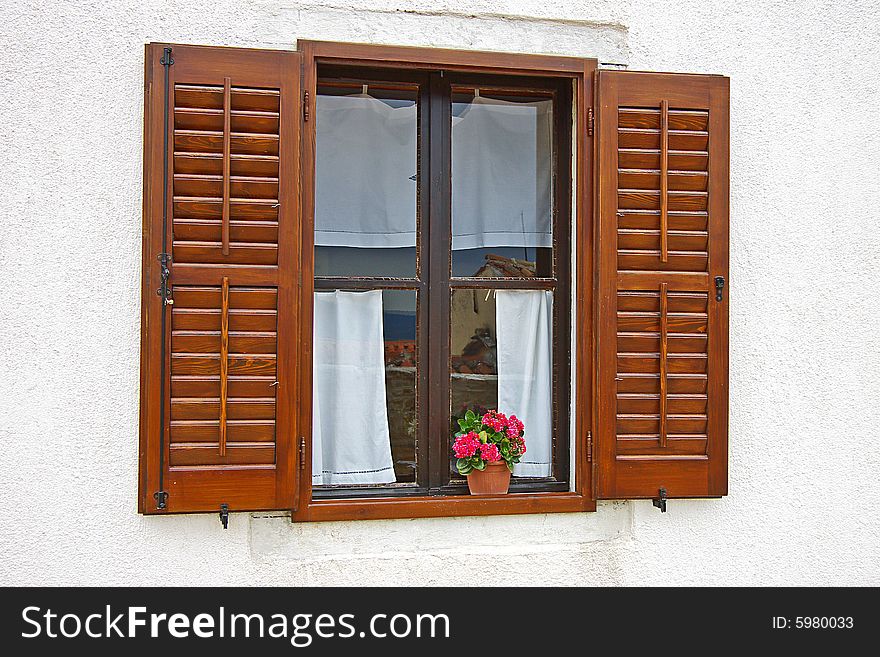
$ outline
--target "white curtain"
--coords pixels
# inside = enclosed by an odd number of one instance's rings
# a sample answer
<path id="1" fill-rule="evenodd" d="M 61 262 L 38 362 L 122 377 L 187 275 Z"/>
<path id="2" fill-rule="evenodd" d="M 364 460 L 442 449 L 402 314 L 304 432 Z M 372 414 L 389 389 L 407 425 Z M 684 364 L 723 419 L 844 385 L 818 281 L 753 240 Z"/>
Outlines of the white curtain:
<path id="1" fill-rule="evenodd" d="M 345 484 L 378 484 L 395 482 L 387 415 L 384 354 L 382 291 L 361 292 L 315 292 L 314 315 L 313 418 L 312 485 Z"/>
<path id="2" fill-rule="evenodd" d="M 521 462 L 515 466 L 513 475 L 524 477 L 546 477 L 551 475 L 552 451 L 552 292 L 544 290 L 498 290 L 496 294 L 496 323 L 498 366 L 498 408 L 507 415 L 514 414 L 524 423 L 527 451 Z"/>
<path id="3" fill-rule="evenodd" d="M 416 243 L 417 110 L 415 105 L 394 108 L 367 93 L 347 96 L 317 96 L 315 244 L 319 246 L 339 246 L 377 248 L 413 247 Z"/>
<path id="4" fill-rule="evenodd" d="M 393 107 L 367 94 L 343 96 L 317 96 L 315 245 L 370 248 L 414 247 L 416 243 L 417 106 Z M 452 141 L 453 250 L 486 247 L 552 247 L 551 195 L 552 103 L 548 100 L 519 103 L 476 97 L 453 122 Z"/>
<path id="5" fill-rule="evenodd" d="M 488 247 L 552 247 L 551 214 L 551 184 L 552 104 L 549 100 L 526 103 L 502 101 L 477 96 L 458 117 L 453 117 L 452 144 L 452 201 L 453 209 L 452 250 Z"/>

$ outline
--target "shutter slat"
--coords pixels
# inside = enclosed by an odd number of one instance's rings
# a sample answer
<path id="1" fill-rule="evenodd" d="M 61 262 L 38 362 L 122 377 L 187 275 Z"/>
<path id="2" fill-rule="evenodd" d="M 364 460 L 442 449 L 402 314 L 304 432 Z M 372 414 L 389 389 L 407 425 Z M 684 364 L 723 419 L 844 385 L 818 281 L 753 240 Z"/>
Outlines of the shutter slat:
<path id="1" fill-rule="evenodd" d="M 660 393 L 660 373 L 618 373 L 616 380 L 618 393 Z M 668 394 L 707 394 L 707 376 L 703 374 L 668 374 Z"/>
<path id="2" fill-rule="evenodd" d="M 222 221 L 206 219 L 175 219 L 174 224 L 175 235 L 180 241 L 201 242 L 220 242 L 222 235 Z M 251 221 L 247 222 L 235 221 L 229 221 L 229 233 L 231 242 L 248 242 L 277 244 L 278 236 L 278 222 L 263 222 Z"/>
<path id="3" fill-rule="evenodd" d="M 661 152 L 659 148 L 644 149 L 640 148 L 619 148 L 618 153 L 618 166 L 623 169 L 660 169 Z M 708 153 L 703 151 L 684 151 L 668 150 L 668 165 L 670 170 L 703 172 L 707 171 Z"/>
<path id="4" fill-rule="evenodd" d="M 180 128 L 174 130 L 174 150 L 211 153 L 223 153 L 224 138 L 222 130 L 192 130 Z M 230 137 L 231 151 L 236 154 L 267 155 L 277 156 L 279 152 L 279 140 L 277 135 L 254 133 L 237 133 L 233 132 Z"/>
<path id="5" fill-rule="evenodd" d="M 176 375 L 171 378 L 171 397 L 188 398 L 198 396 L 209 398 L 220 397 L 220 383 L 219 376 L 204 376 L 198 375 L 192 376 Z M 271 376 L 240 376 L 230 375 L 228 379 L 228 396 L 233 397 L 262 397 L 273 394 L 275 377 Z"/>
<path id="6" fill-rule="evenodd" d="M 200 397 L 190 398 L 176 397 L 172 403 L 171 408 L 171 420 L 188 419 L 212 419 L 218 416 L 220 400 L 218 398 Z M 229 420 L 246 419 L 275 419 L 275 398 L 227 398 L 227 410 Z"/>
<path id="7" fill-rule="evenodd" d="M 597 459 L 599 498 L 657 498 L 662 487 L 670 498 L 726 495 L 727 387 L 727 290 L 723 302 L 715 301 L 714 276 L 727 276 L 727 79 L 719 77 L 603 71 L 599 73 L 599 295 L 611 301 L 608 313 L 599 319 Z"/>
<path id="8" fill-rule="evenodd" d="M 220 220 L 222 213 L 222 198 L 212 197 L 174 197 L 173 206 L 175 221 L 179 218 L 208 219 Z M 279 215 L 278 209 L 281 205 L 274 199 L 255 199 L 234 198 L 230 200 L 230 220 L 253 220 L 262 221 L 278 219 Z"/>
<path id="9" fill-rule="evenodd" d="M 659 230 L 661 225 L 660 210 L 618 209 L 618 225 L 620 229 L 634 229 Z M 708 214 L 704 211 L 668 211 L 667 216 L 667 230 L 672 231 L 706 231 L 708 224 Z"/>
<path id="10" fill-rule="evenodd" d="M 248 354 L 275 354 L 277 346 L 276 333 L 272 332 L 237 332 L 231 331 L 229 335 L 229 348 L 231 353 Z M 219 331 L 174 331 L 173 338 L 175 343 L 183 352 L 219 353 Z"/>
<path id="11" fill-rule="evenodd" d="M 656 414 L 660 412 L 660 401 L 659 394 L 635 393 L 637 394 L 617 394 L 617 406 L 618 414 Z M 707 406 L 707 395 L 674 395 L 670 394 L 667 398 L 667 409 L 669 414 L 705 414 Z"/>
<path id="12" fill-rule="evenodd" d="M 180 174 L 191 174 L 222 175 L 222 153 L 205 153 L 181 151 L 174 153 L 174 170 Z M 278 172 L 278 156 L 239 154 L 230 154 L 231 176 L 270 177 Z"/>
<path id="13" fill-rule="evenodd" d="M 661 170 L 648 169 L 622 168 L 618 172 L 618 179 L 621 188 L 643 189 L 652 190 L 659 189 Z M 671 169 L 668 172 L 668 181 L 669 189 L 673 191 L 706 191 L 708 176 L 707 171 L 682 171 Z"/>

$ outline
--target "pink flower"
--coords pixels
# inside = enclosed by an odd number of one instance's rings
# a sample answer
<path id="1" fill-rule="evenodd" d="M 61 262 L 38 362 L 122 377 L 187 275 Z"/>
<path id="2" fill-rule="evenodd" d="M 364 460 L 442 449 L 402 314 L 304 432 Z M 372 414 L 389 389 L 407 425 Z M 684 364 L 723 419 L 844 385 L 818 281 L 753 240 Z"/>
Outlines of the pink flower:
<path id="1" fill-rule="evenodd" d="M 472 431 L 467 434 L 463 435 L 457 437 L 454 443 L 453 448 L 454 453 L 457 458 L 468 458 L 474 455 L 480 447 L 481 443 L 478 436 L 475 432 Z"/>
<path id="2" fill-rule="evenodd" d="M 502 432 L 509 421 L 506 416 L 494 410 L 490 410 L 482 417 L 482 424 L 490 428 L 495 432 Z"/>
<path id="3" fill-rule="evenodd" d="M 501 460 L 501 455 L 497 445 L 493 443 L 488 443 L 480 445 L 481 457 L 488 462 L 496 462 Z"/>
<path id="4" fill-rule="evenodd" d="M 518 436 L 524 429 L 524 425 L 515 415 L 511 415 L 507 422 L 507 435 L 511 437 Z"/>

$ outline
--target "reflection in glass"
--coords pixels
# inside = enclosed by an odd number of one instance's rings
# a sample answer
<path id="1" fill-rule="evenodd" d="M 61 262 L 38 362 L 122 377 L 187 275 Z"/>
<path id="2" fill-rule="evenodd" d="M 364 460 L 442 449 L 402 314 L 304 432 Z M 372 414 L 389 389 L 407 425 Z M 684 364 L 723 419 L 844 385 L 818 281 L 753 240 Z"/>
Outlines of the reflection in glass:
<path id="1" fill-rule="evenodd" d="M 452 111 L 452 275 L 459 277 L 552 277 L 552 183 L 553 99 L 534 95 L 515 97 L 454 89 Z"/>
<path id="2" fill-rule="evenodd" d="M 416 482 L 415 450 L 417 425 L 416 406 L 416 291 L 374 291 L 364 292 L 335 290 L 315 293 L 314 317 L 313 412 L 313 485 L 369 485 Z"/>
<path id="3" fill-rule="evenodd" d="M 469 409 L 481 414 L 490 409 L 497 409 L 508 415 L 514 414 L 526 424 L 525 435 L 528 451 L 520 464 L 514 469 L 514 477 L 549 477 L 552 472 L 552 341 L 553 292 L 546 290 L 483 290 L 457 289 L 452 291 L 450 318 L 450 349 L 451 427 Z M 454 462 L 450 458 L 450 473 L 457 479 Z"/>
<path id="4" fill-rule="evenodd" d="M 320 84 L 316 105 L 315 271 L 318 276 L 414 276 L 416 272 L 416 255 L 418 164 L 417 149 L 418 125 L 417 86 L 411 85 L 403 90 L 384 91 L 378 86 L 335 86 L 328 82 Z"/>

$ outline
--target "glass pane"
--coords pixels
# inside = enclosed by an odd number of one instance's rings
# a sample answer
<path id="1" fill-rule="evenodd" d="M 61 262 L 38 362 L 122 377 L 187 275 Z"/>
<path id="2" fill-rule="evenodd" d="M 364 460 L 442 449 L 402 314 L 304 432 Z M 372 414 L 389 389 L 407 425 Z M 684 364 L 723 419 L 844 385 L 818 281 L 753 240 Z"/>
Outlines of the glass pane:
<path id="1" fill-rule="evenodd" d="M 383 294 L 384 309 L 383 324 L 385 375 L 388 421 L 395 472 L 399 483 L 415 483 L 417 479 L 417 460 L 416 456 L 418 420 L 416 397 L 417 369 L 417 292 L 405 290 L 385 290 Z"/>
<path id="2" fill-rule="evenodd" d="M 395 89 L 384 89 L 382 85 L 336 84 L 327 81 L 319 85 L 316 106 L 316 171 L 315 226 L 316 276 L 379 276 L 412 277 L 416 275 L 417 199 L 418 195 L 418 85 L 395 85 Z"/>
<path id="3" fill-rule="evenodd" d="M 553 144 L 553 96 L 535 94 L 515 96 L 454 87 L 452 110 L 452 275 L 458 277 L 552 277 L 552 230 L 553 200 L 552 180 Z"/>
<path id="4" fill-rule="evenodd" d="M 417 292 L 406 290 L 377 290 L 362 292 L 336 290 L 315 293 L 313 389 L 313 486 L 341 486 L 411 484 L 417 481 L 416 453 L 417 435 L 416 387 L 417 357 L 416 341 Z"/>
<path id="5" fill-rule="evenodd" d="M 452 290 L 451 307 L 450 345 L 451 425 L 456 431 L 458 421 L 469 409 L 482 416 L 487 410 L 497 410 L 507 416 L 516 415 L 525 425 L 526 454 L 514 470 L 514 477 L 549 477 L 552 473 L 552 430 L 552 342 L 553 292 L 544 290 L 457 290 Z M 450 447 L 450 470 L 454 478 L 458 477 Z"/>

